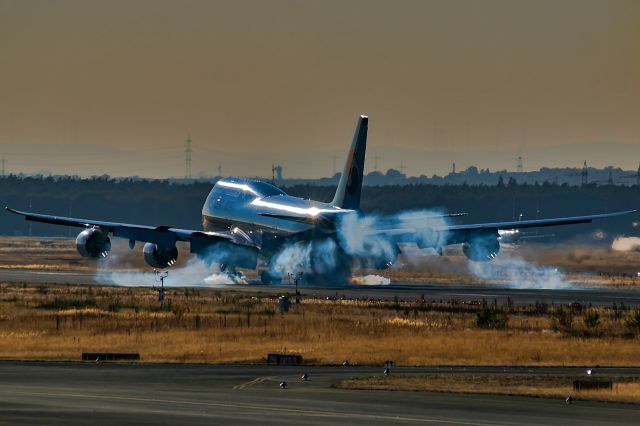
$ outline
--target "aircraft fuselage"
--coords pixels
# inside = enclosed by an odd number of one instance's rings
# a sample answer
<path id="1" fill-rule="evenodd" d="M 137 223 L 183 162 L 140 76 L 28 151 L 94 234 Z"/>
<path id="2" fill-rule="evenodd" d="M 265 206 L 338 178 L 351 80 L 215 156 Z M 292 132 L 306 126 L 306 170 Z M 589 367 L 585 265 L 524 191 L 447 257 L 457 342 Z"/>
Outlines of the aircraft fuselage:
<path id="1" fill-rule="evenodd" d="M 254 234 L 265 232 L 282 237 L 309 231 L 315 227 L 311 224 L 298 222 L 273 217 L 279 215 L 301 215 L 313 217 L 321 212 L 343 210 L 330 204 L 291 196 L 273 185 L 260 181 L 231 178 L 225 178 L 217 182 L 209 194 L 202 209 L 203 230 L 216 232 L 227 231 L 237 227 L 245 232 Z"/>

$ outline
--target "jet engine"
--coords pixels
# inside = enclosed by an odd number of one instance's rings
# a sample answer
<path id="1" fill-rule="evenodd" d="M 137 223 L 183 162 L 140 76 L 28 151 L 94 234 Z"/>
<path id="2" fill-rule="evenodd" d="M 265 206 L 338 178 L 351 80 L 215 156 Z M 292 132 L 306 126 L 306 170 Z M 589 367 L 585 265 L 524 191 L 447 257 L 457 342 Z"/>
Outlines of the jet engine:
<path id="1" fill-rule="evenodd" d="M 144 259 L 147 264 L 155 268 L 163 269 L 172 266 L 177 261 L 178 251 L 176 247 L 174 246 L 168 248 L 148 242 L 144 245 L 143 250 Z"/>
<path id="2" fill-rule="evenodd" d="M 492 234 L 479 235 L 476 237 L 471 239 L 462 245 L 463 252 L 468 259 L 475 261 L 481 261 L 485 262 L 494 259 L 500 251 L 500 244 L 497 235 Z"/>
<path id="3" fill-rule="evenodd" d="M 111 242 L 108 234 L 97 228 L 88 228 L 79 234 L 76 239 L 76 246 L 77 250 L 82 257 L 91 258 L 103 258 L 107 256 L 111 249 Z"/>

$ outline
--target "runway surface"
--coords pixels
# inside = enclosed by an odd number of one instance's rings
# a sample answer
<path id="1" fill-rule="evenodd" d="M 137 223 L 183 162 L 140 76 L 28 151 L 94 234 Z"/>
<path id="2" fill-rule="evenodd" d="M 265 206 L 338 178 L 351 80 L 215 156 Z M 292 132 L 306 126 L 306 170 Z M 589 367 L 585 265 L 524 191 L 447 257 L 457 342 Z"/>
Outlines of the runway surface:
<path id="1" fill-rule="evenodd" d="M 484 299 L 490 302 L 495 300 L 499 303 L 505 303 L 509 300 L 516 304 L 533 304 L 537 302 L 561 304 L 580 303 L 584 305 L 607 306 L 623 304 L 630 307 L 640 306 L 640 291 L 608 287 L 589 287 L 550 289 L 520 289 L 494 285 L 471 285 L 409 284 L 396 283 L 389 285 L 367 286 L 362 285 L 344 286 L 299 286 L 304 297 L 324 297 L 380 299 L 392 300 L 396 297 L 402 300 L 414 300 L 423 295 L 427 300 L 446 301 L 455 300 L 459 302 L 480 301 Z M 70 284 L 112 284 L 113 280 L 97 279 L 95 274 L 84 272 L 58 272 L 23 270 L 1 269 L 0 274 L 0 281 L 17 282 Z M 293 285 L 259 285 L 239 285 L 217 286 L 222 289 L 276 294 L 291 293 L 295 291 Z M 156 284 L 152 274 L 126 273 L 127 280 L 139 285 L 151 286 Z M 119 274 L 115 272 L 109 275 L 116 278 Z M 171 274 L 167 282 L 171 287 Z"/>
<path id="2" fill-rule="evenodd" d="M 126 425 L 192 425 L 209 424 L 258 425 L 326 425 L 339 424 L 362 425 L 393 424 L 474 425 L 587 425 L 636 424 L 640 415 L 640 406 L 634 405 L 579 401 L 569 406 L 561 399 L 419 392 L 354 391 L 337 389 L 330 386 L 343 378 L 381 374 L 381 368 L 363 367 L 312 367 L 178 365 L 10 362 L 0 362 L 0 425 L 26 424 L 91 425 L 113 424 Z M 465 368 L 429 367 L 394 369 L 392 373 L 466 372 L 473 371 L 493 373 L 582 374 L 578 368 Z M 597 374 L 640 374 L 640 369 L 600 369 Z M 282 379 L 289 381 L 289 389 L 280 389 L 278 385 Z M 308 372 L 310 380 L 305 383 L 299 379 L 303 372 Z"/>

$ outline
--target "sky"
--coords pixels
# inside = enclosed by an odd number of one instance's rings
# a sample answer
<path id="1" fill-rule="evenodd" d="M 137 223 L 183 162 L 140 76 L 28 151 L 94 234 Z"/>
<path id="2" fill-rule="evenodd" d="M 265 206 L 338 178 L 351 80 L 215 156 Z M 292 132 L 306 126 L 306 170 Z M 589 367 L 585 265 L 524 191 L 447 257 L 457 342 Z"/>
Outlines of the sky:
<path id="1" fill-rule="evenodd" d="M 591 167 L 616 166 L 635 171 L 640 161 L 640 2 L 636 0 L 386 0 L 222 0 L 0 0 L 0 150 L 7 172 L 163 177 L 185 175 L 185 138 L 192 137 L 192 175 L 270 176 L 272 164 L 282 164 L 285 177 L 322 177 L 341 169 L 359 113 L 370 115 L 367 171 L 401 167 L 409 175 L 447 174 L 455 161 L 458 171 L 472 165 L 482 168 L 515 170 L 518 156 L 522 156 L 525 171 L 546 167 L 580 167 L 586 159 Z"/>

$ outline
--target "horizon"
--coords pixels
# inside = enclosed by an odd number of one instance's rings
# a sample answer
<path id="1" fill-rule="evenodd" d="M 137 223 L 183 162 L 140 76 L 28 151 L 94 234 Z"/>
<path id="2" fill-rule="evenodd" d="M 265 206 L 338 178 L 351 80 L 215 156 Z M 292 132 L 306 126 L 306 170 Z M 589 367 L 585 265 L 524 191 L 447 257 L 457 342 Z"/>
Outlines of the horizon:
<path id="1" fill-rule="evenodd" d="M 549 183 L 558 184 L 558 178 L 562 178 L 564 183 L 571 182 L 571 186 L 580 186 L 581 173 L 585 167 L 542 167 L 536 170 L 528 170 L 520 171 L 503 169 L 499 170 L 492 170 L 471 165 L 465 168 L 443 174 L 423 175 L 409 175 L 396 168 L 391 167 L 386 170 L 377 170 L 365 171 L 364 175 L 369 181 L 369 185 L 377 186 L 377 183 L 371 183 L 371 179 L 395 180 L 400 179 L 409 184 L 421 183 L 434 184 L 443 180 L 448 184 L 452 184 L 447 178 L 464 177 L 470 173 L 474 176 L 482 176 L 491 175 L 492 177 L 514 179 L 519 184 L 534 184 L 527 181 L 533 175 L 549 173 L 555 178 L 555 182 L 548 177 L 543 180 L 534 180 L 540 184 Z M 132 180 L 151 181 L 177 181 L 183 183 L 198 183 L 233 177 L 234 178 L 259 180 L 280 185 L 294 185 L 310 183 L 320 184 L 328 181 L 333 185 L 340 179 L 341 171 L 331 175 L 316 177 L 283 177 L 252 175 L 223 175 L 195 176 L 188 178 L 181 176 L 151 177 L 137 175 L 117 176 L 106 174 L 84 176 L 76 174 L 66 174 L 10 172 L 0 175 L 0 179 L 15 177 L 21 179 L 29 178 L 44 179 L 50 178 L 57 179 L 90 180 L 95 179 Z M 637 169 L 630 169 L 626 170 L 620 167 L 608 166 L 601 168 L 591 166 L 587 164 L 587 170 L 592 179 L 588 184 L 604 185 L 609 183 L 602 178 L 602 173 L 618 173 L 613 175 L 607 175 L 613 178 L 613 184 L 617 186 L 634 186 L 634 181 L 623 181 L 622 179 L 634 178 L 640 181 L 640 163 Z M 567 171 L 575 172 L 571 174 L 555 175 L 554 172 L 565 172 Z M 462 181 L 454 184 L 476 184 L 477 182 Z M 599 179 L 593 180 L 594 173 L 599 174 Z M 525 180 L 517 181 L 518 176 L 525 178 Z"/>

